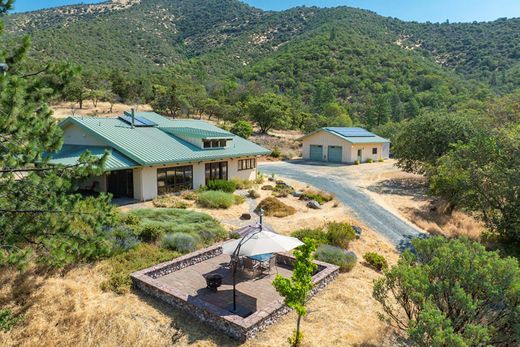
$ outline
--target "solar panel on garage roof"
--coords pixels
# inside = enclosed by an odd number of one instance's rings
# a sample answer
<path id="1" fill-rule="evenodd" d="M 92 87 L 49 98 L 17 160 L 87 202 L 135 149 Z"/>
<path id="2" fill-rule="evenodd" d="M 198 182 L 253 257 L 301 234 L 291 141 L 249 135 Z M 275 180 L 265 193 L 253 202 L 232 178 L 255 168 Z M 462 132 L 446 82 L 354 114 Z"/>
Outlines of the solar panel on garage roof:
<path id="1" fill-rule="evenodd" d="M 157 126 L 157 124 L 143 117 L 134 117 L 134 126 L 137 127 L 150 127 Z M 129 114 L 125 112 L 124 115 L 118 117 L 120 119 L 128 124 L 132 124 L 132 116 Z"/>
<path id="2" fill-rule="evenodd" d="M 330 131 L 336 132 L 336 133 L 345 137 L 375 137 L 375 135 L 362 128 L 326 128 Z"/>

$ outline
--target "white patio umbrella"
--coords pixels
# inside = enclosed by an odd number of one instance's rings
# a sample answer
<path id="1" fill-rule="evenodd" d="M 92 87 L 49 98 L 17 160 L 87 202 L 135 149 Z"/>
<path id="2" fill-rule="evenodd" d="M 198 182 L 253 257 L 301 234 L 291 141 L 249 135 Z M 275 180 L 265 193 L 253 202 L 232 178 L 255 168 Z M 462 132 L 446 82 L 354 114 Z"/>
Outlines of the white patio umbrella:
<path id="1" fill-rule="evenodd" d="M 287 252 L 304 244 L 296 238 L 282 235 L 266 230 L 259 230 L 261 231 L 251 233 L 239 239 L 233 240 L 223 244 L 223 253 L 235 256 L 252 256 L 261 254 L 283 252 Z"/>

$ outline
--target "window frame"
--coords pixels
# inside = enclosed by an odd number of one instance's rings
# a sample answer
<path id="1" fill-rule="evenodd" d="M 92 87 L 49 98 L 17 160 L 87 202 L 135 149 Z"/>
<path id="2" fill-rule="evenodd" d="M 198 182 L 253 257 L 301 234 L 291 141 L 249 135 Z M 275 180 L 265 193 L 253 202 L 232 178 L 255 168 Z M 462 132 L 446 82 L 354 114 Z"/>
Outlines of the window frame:
<path id="1" fill-rule="evenodd" d="M 239 171 L 252 170 L 256 168 L 256 158 L 249 158 L 245 159 L 240 159 L 238 160 L 237 171 Z"/>
<path id="2" fill-rule="evenodd" d="M 178 192 L 184 190 L 189 190 L 193 189 L 193 165 L 183 165 L 185 166 L 166 167 L 162 167 L 157 169 L 157 195 L 163 195 Z M 182 177 L 182 179 L 178 178 Z"/>
<path id="3" fill-rule="evenodd" d="M 378 148 L 377 147 L 373 147 L 372 150 L 372 155 L 377 155 L 378 153 Z"/>

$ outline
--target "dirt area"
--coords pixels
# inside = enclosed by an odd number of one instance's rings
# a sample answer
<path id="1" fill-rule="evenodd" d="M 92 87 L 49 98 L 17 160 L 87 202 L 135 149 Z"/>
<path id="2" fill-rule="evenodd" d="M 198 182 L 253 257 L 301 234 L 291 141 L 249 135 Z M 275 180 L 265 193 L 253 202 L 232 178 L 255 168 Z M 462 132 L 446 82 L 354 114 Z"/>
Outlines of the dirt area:
<path id="1" fill-rule="evenodd" d="M 83 104 L 83 108 L 79 110 L 79 104 L 72 102 L 62 102 L 51 105 L 51 109 L 53 110 L 55 118 L 65 118 L 72 115 L 79 116 L 87 116 L 110 117 L 120 115 L 125 111 L 129 111 L 132 107 L 137 111 L 153 111 L 149 105 L 130 105 L 118 103 L 112 105 L 112 113 L 111 110 L 111 105 L 107 102 L 98 102 L 95 107 L 91 100 L 85 100 Z"/>
<path id="2" fill-rule="evenodd" d="M 102 292 L 99 286 L 105 277 L 101 263 L 94 265 L 82 265 L 65 272 L 45 276 L 31 270 L 22 276 L 7 270 L 0 274 L 0 304 L 20 305 L 25 318 L 20 325 L 7 334 L 0 332 L 0 339 L 7 346 L 32 346 L 36 345 L 75 346 L 238 346 L 236 342 L 212 330 L 163 303 L 135 292 L 123 295 Z M 370 251 L 384 255 L 392 265 L 396 263 L 398 255 L 393 246 L 380 236 L 349 217 L 344 206 L 333 202 L 327 202 L 321 210 L 309 210 L 303 202 L 293 197 L 281 198 L 281 200 L 297 209 L 297 214 L 284 218 L 265 217 L 265 222 L 281 233 L 287 234 L 299 228 L 320 226 L 330 221 L 347 221 L 363 227 L 363 237 L 350 243 L 350 249 L 358 255 L 359 261 L 352 271 L 342 274 L 308 303 L 309 315 L 303 319 L 304 346 L 355 346 L 366 345 L 393 346 L 393 332 L 377 317 L 381 307 L 371 296 L 373 282 L 380 274 L 366 266 L 362 259 L 363 254 Z M 296 314 L 292 312 L 252 340 L 243 346 L 285 346 L 295 326 Z M 228 229 L 238 228 L 237 217 L 255 207 L 254 203 L 248 201 L 229 210 L 210 210 L 193 207 L 193 209 L 209 213 L 224 223 Z M 308 188 L 303 184 L 289 180 L 285 181 L 298 189 Z M 262 195 L 257 202 L 272 192 L 259 190 Z M 147 208 L 151 203 L 139 204 Z"/>
<path id="3" fill-rule="evenodd" d="M 383 163 L 364 164 L 356 166 L 351 166 L 343 168 L 348 173 L 354 184 L 365 189 L 368 194 L 381 205 L 396 214 L 400 215 L 423 230 L 435 235 L 443 235 L 448 237 L 467 236 L 473 239 L 478 239 L 484 230 L 484 226 L 473 217 L 457 210 L 449 211 L 443 203 L 427 195 L 427 182 L 423 176 L 406 173 L 397 168 L 394 160 L 388 160 Z"/>

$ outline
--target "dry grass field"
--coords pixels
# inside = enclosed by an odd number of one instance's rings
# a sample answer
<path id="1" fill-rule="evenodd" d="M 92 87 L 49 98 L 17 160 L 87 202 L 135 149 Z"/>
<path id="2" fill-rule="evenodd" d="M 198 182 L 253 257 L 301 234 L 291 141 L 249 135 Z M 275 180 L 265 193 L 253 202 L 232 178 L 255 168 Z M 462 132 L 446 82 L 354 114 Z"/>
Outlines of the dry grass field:
<path id="1" fill-rule="evenodd" d="M 1 271 L 0 276 L 0 303 L 24 315 L 24 320 L 9 333 L 0 333 L 0 340 L 6 346 L 212 346 L 239 346 L 236 342 L 206 327 L 193 319 L 163 303 L 135 292 L 122 295 L 102 291 L 99 284 L 105 279 L 104 262 L 91 265 L 80 265 L 66 271 L 44 274 L 33 268 L 23 274 L 12 271 Z M 370 251 L 382 253 L 393 265 L 397 260 L 398 254 L 388 242 L 372 231 L 365 228 L 362 238 L 351 242 L 350 249 L 355 252 L 360 260 L 353 270 L 340 276 L 309 302 L 309 315 L 303 320 L 304 346 L 393 346 L 393 333 L 378 319 L 379 305 L 371 296 L 372 283 L 380 274 L 364 265 L 362 259 L 363 254 Z M 297 214 L 283 218 L 266 217 L 265 222 L 280 232 L 285 234 L 302 227 L 318 227 L 330 221 L 348 221 L 356 225 L 361 223 L 349 218 L 343 205 L 330 202 L 321 210 L 311 210 L 295 198 L 288 197 L 281 200 L 297 209 Z M 243 346 L 287 346 L 287 340 L 295 326 L 295 314 L 291 313 Z M 210 210 L 193 207 L 193 209 L 208 212 L 220 220 L 230 229 L 236 227 L 228 222 L 238 219 L 241 213 L 249 211 L 251 207 L 246 202 L 229 210 Z M 287 181 L 298 189 L 308 187 L 294 181 Z M 270 191 L 261 191 L 264 198 Z"/>

